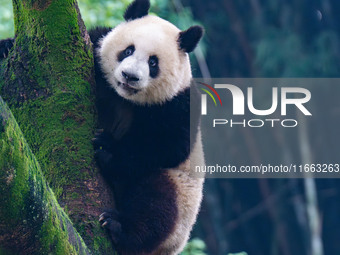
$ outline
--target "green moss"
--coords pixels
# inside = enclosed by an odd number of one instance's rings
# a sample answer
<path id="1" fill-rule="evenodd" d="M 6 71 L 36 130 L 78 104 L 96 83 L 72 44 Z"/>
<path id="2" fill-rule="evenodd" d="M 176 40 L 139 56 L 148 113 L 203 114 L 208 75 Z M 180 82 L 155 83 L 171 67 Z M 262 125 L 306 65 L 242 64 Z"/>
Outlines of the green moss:
<path id="1" fill-rule="evenodd" d="M 0 97 L 0 107 L 1 125 L 4 129 L 0 134 L 0 202 L 2 207 L 7 209 L 0 211 L 0 221 L 4 223 L 2 231 L 6 231 L 14 238 L 18 238 L 23 242 L 28 243 L 31 250 L 34 254 L 88 254 L 87 249 L 82 240 L 74 230 L 70 220 L 64 212 L 58 205 L 53 193 L 48 187 L 44 179 L 39 165 L 24 139 L 22 134 L 10 111 L 4 104 Z M 28 232 L 18 232 L 23 229 Z"/>
<path id="2" fill-rule="evenodd" d="M 5 206 L 6 210 L 2 212 L 0 216 L 3 219 L 9 218 L 8 219 L 17 221 L 20 220 L 21 209 L 27 196 L 28 190 L 26 183 L 28 176 L 27 172 L 22 170 L 27 168 L 26 164 L 30 164 L 29 159 L 23 160 L 23 155 L 25 151 L 21 146 L 15 127 L 15 123 L 9 122 L 7 113 L 4 112 L 4 107 L 0 106 L 1 125 L 3 130 L 0 134 L 0 145 L 1 143 L 0 152 L 0 193 L 8 195 L 0 197 L 0 202 L 3 206 L 9 201 L 13 201 L 10 206 Z"/>
<path id="3" fill-rule="evenodd" d="M 94 243 L 93 245 L 95 250 L 107 250 L 111 249 L 111 247 L 107 241 L 107 239 L 100 236 L 94 236 Z"/>
<path id="4" fill-rule="evenodd" d="M 101 246 L 93 250 L 99 254 L 111 253 L 111 245 L 103 230 L 99 228 L 92 231 L 92 226 L 98 226 L 97 219 L 92 215 L 84 215 L 82 211 L 85 203 L 91 206 L 95 206 L 96 202 L 85 196 L 89 191 L 85 183 L 94 178 L 93 150 L 91 143 L 92 134 L 95 125 L 94 100 L 91 85 L 93 78 L 93 61 L 92 50 L 80 27 L 74 0 L 63 0 L 41 1 L 24 0 L 14 2 L 15 25 L 16 43 L 8 58 L 1 65 L 0 93 L 8 104 L 20 126 L 29 145 L 40 164 L 43 174 L 58 200 L 65 208 L 69 208 L 70 217 L 87 243 L 94 245 L 94 236 L 98 236 L 101 241 Z M 18 195 L 18 201 L 23 198 Z M 51 226 L 46 226 L 46 232 Z M 27 190 L 27 194 L 33 191 Z"/>
<path id="5" fill-rule="evenodd" d="M 72 94 L 61 94 L 59 93 L 47 98 L 40 98 L 30 102 L 26 102 L 19 107 L 13 110 L 14 114 L 19 120 L 20 126 L 25 126 L 24 130 L 25 136 L 43 167 L 46 167 L 45 175 L 55 190 L 62 191 L 62 187 L 71 183 L 76 184 L 79 179 L 89 178 L 87 171 L 80 172 L 79 169 L 85 169 L 91 164 L 92 158 L 89 156 L 93 154 L 91 142 L 94 119 L 90 103 L 79 104 L 74 98 Z M 51 115 L 54 116 L 51 120 Z"/>
<path id="6" fill-rule="evenodd" d="M 94 120 L 93 97 L 91 93 L 91 85 L 89 81 L 93 73 L 93 62 L 91 50 L 82 37 L 78 24 L 75 2 L 70 0 L 52 1 L 50 5 L 41 12 L 40 8 L 35 9 L 31 1 L 24 1 L 15 5 L 16 50 L 15 58 L 11 69 L 5 70 L 4 76 L 5 80 L 1 93 L 9 104 L 32 149 L 43 168 L 46 177 L 59 198 L 63 193 L 65 186 L 72 185 L 89 176 L 93 153 L 90 141 L 94 127 Z M 28 73 L 19 68 L 19 63 L 24 64 L 24 69 L 30 69 Z M 18 105 L 18 101 L 23 102 Z"/>
<path id="7" fill-rule="evenodd" d="M 66 222 L 64 220 L 67 216 L 63 213 L 61 209 L 56 207 L 49 203 L 48 208 L 48 214 L 51 215 L 43 224 L 39 233 L 40 240 L 41 244 L 41 249 L 50 253 L 63 255 L 64 254 L 78 254 L 77 250 L 80 248 L 77 243 L 77 242 L 71 245 L 69 241 L 69 236 L 67 224 L 70 224 L 70 221 Z M 57 214 L 61 214 L 63 218 Z M 49 199 L 53 199 L 51 196 Z"/>

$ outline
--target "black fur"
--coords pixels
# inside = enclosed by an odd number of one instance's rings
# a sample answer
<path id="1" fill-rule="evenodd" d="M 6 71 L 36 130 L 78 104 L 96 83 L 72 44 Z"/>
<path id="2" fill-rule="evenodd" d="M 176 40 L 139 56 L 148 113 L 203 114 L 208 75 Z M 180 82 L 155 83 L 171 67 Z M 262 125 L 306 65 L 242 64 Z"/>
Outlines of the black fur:
<path id="1" fill-rule="evenodd" d="M 118 60 L 119 62 L 123 61 L 126 57 L 131 56 L 135 50 L 135 49 L 134 45 L 131 45 L 129 46 L 118 54 Z M 131 50 L 132 54 L 127 54 L 126 52 L 127 50 Z"/>
<path id="2" fill-rule="evenodd" d="M 149 253 L 165 240 L 172 231 L 177 219 L 176 191 L 174 185 L 168 177 L 164 169 L 176 167 L 188 158 L 190 153 L 190 88 L 186 89 L 171 100 L 161 105 L 143 106 L 131 103 L 120 96 L 109 85 L 105 79 L 98 62 L 99 58 L 95 53 L 96 97 L 96 104 L 98 112 L 98 121 L 101 129 L 97 132 L 94 141 L 95 157 L 105 179 L 114 186 L 119 185 L 123 187 L 120 196 L 116 197 L 119 213 L 104 213 L 101 220 L 109 231 L 117 249 L 122 254 L 136 254 Z M 198 116 L 194 118 L 195 126 L 192 136 L 196 138 L 199 115 L 199 111 L 196 111 Z M 95 40 L 100 36 L 96 35 Z M 90 35 L 95 34 L 90 31 Z"/>
<path id="3" fill-rule="evenodd" d="M 158 75 L 160 71 L 159 68 L 158 61 L 158 57 L 154 55 L 155 56 L 150 56 L 149 60 L 149 64 L 150 76 L 152 78 L 157 78 Z M 151 64 L 151 60 L 152 61 L 155 63 L 156 63 L 153 67 Z"/>
<path id="4" fill-rule="evenodd" d="M 13 47 L 14 43 L 14 39 L 12 38 L 7 38 L 9 39 L 0 40 L 0 60 L 6 58 L 7 58 L 9 52 L 12 47 Z"/>
<path id="5" fill-rule="evenodd" d="M 150 7 L 150 1 L 148 0 L 136 0 L 130 4 L 126 10 L 124 15 L 124 19 L 127 21 L 132 20 L 139 18 L 141 18 L 147 15 Z"/>
<path id="6" fill-rule="evenodd" d="M 131 254 L 150 254 L 161 242 L 165 240 L 168 234 L 173 230 L 174 224 L 177 218 L 177 212 L 175 188 L 165 173 L 154 173 L 138 180 L 124 180 L 129 185 L 125 185 L 124 194 L 120 203 L 119 212 L 109 213 L 104 213 L 100 223 L 106 222 L 109 231 L 116 248 L 122 255 Z"/>
<path id="7" fill-rule="evenodd" d="M 188 158 L 190 151 L 190 90 L 187 89 L 172 100 L 161 105 L 144 106 L 136 105 L 124 100 L 110 88 L 105 94 L 105 96 L 97 95 L 98 101 L 98 111 L 100 122 L 106 131 L 98 135 L 94 145 L 96 150 L 105 143 L 110 145 L 96 152 L 101 169 L 108 172 L 108 176 L 114 179 L 121 178 L 138 178 L 159 170 L 168 168 L 172 168 L 177 166 Z M 124 125 L 118 122 L 124 122 L 126 117 L 131 119 L 124 126 L 124 130 L 119 129 Z M 121 110 L 125 113 L 121 117 L 114 114 Z M 108 109 L 105 113 L 101 112 L 102 108 Z"/>
<path id="8" fill-rule="evenodd" d="M 180 34 L 178 40 L 180 49 L 188 53 L 192 52 L 195 48 L 202 37 L 203 35 L 203 28 L 200 26 L 193 26 L 188 29 L 184 31 L 180 32 Z"/>
<path id="9" fill-rule="evenodd" d="M 89 34 L 92 42 L 93 43 L 93 47 L 94 49 L 98 48 L 100 39 L 107 35 L 112 29 L 113 28 L 107 27 L 96 27 L 89 30 Z M 93 53 L 96 54 L 96 52 Z"/>

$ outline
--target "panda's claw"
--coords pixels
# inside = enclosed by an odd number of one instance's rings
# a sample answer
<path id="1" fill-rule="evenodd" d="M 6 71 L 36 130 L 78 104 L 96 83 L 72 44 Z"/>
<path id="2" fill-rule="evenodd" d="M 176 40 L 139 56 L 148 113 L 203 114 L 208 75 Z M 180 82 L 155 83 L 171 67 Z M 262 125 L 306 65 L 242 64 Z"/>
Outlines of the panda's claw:
<path id="1" fill-rule="evenodd" d="M 107 218 L 109 218 L 118 219 L 119 215 L 118 211 L 110 209 L 111 210 L 108 210 L 104 212 L 99 216 L 99 220 L 100 222 Z"/>
<path id="2" fill-rule="evenodd" d="M 102 212 L 104 213 L 100 214 L 99 219 L 100 222 L 102 217 L 103 219 L 104 217 L 104 216 L 106 213 L 107 212 Z"/>
<path id="3" fill-rule="evenodd" d="M 111 235 L 113 241 L 116 242 L 118 241 L 122 230 L 121 229 L 121 224 L 118 219 L 118 212 L 114 210 L 111 211 L 102 213 L 99 217 L 99 221 L 102 227 L 103 227 L 109 231 Z"/>
<path id="4" fill-rule="evenodd" d="M 104 226 L 108 224 L 107 221 L 110 220 L 111 220 L 110 214 L 106 212 L 102 213 L 99 217 L 99 222 L 100 222 L 102 226 Z"/>
<path id="5" fill-rule="evenodd" d="M 109 216 L 108 218 L 102 219 L 100 222 L 101 226 L 106 228 L 110 228 L 111 222 L 112 224 L 112 220 Z"/>
<path id="6" fill-rule="evenodd" d="M 104 129 L 97 129 L 95 132 L 95 136 L 99 136 L 103 134 L 104 134 Z"/>
<path id="7" fill-rule="evenodd" d="M 95 133 L 95 137 L 92 140 L 93 146 L 95 150 L 99 149 L 101 147 L 106 150 L 111 150 L 113 141 L 112 138 L 112 137 L 108 132 L 104 132 L 103 128 L 102 130 L 101 128 L 100 132 Z"/>
<path id="8" fill-rule="evenodd" d="M 101 215 L 99 219 L 99 222 L 102 222 L 104 219 L 105 218 Z"/>

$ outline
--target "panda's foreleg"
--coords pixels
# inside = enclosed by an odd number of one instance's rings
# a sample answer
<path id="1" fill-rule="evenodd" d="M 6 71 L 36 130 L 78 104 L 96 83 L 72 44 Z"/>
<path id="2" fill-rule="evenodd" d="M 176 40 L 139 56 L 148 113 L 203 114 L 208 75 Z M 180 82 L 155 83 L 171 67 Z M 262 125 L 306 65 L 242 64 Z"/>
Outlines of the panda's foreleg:
<path id="1" fill-rule="evenodd" d="M 98 129 L 95 134 L 95 138 L 92 139 L 93 146 L 95 151 L 95 155 L 94 155 L 97 163 L 100 169 L 102 174 L 106 180 L 110 180 L 112 179 L 119 178 L 121 174 L 119 172 L 117 165 L 117 161 L 114 157 L 114 153 L 113 149 L 115 144 L 113 140 L 112 135 L 108 132 L 106 132 L 102 129 Z"/>
<path id="2" fill-rule="evenodd" d="M 116 169 L 112 167 L 113 158 L 111 153 L 103 149 L 97 149 L 95 152 L 95 158 L 98 165 L 104 178 L 107 179 L 109 178 L 110 179 L 118 177 L 114 174 L 114 169 Z"/>

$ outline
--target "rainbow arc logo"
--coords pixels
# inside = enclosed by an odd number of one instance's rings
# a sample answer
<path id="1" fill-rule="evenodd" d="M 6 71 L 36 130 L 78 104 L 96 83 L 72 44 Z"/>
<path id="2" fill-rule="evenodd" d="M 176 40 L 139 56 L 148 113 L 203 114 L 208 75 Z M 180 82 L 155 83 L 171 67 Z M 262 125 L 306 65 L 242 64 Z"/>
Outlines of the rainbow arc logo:
<path id="1" fill-rule="evenodd" d="M 206 87 L 212 91 L 217 97 L 222 107 L 222 102 L 220 97 L 216 90 L 211 86 L 207 84 L 200 82 L 198 82 L 202 85 Z M 217 106 L 217 103 L 214 97 L 211 92 L 206 89 L 202 88 L 200 89 L 205 92 L 211 97 L 214 102 L 215 106 Z"/>
<path id="2" fill-rule="evenodd" d="M 215 94 L 218 99 L 221 106 L 222 106 L 222 101 L 219 94 L 217 92 L 213 87 L 207 84 L 201 82 L 197 82 L 200 84 L 206 87 L 207 88 L 201 88 L 202 91 L 206 93 L 206 94 L 201 94 L 201 113 L 202 115 L 206 115 L 207 113 L 207 93 L 212 99 L 214 103 L 216 107 L 217 106 L 217 102 L 214 96 Z"/>

